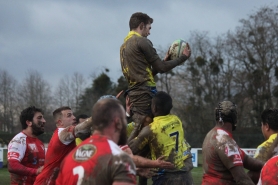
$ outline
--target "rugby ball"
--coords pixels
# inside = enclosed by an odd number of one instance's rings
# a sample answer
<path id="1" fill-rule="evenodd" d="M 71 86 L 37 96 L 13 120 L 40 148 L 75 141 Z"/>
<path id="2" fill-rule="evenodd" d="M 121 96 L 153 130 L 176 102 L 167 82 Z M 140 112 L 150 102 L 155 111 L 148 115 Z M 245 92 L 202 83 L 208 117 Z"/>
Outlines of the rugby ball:
<path id="1" fill-rule="evenodd" d="M 173 60 L 180 57 L 181 56 L 183 51 L 187 45 L 187 41 L 186 43 L 183 39 L 178 39 L 174 41 L 171 45 L 169 49 L 170 60 Z"/>

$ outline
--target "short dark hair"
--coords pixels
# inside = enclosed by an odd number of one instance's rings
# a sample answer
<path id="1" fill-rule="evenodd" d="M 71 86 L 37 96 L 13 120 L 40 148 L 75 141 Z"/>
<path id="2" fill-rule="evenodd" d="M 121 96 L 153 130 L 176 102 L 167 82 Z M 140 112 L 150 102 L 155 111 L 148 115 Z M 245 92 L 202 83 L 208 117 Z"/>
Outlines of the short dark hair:
<path id="1" fill-rule="evenodd" d="M 101 131 L 109 125 L 113 119 L 114 119 L 115 115 L 120 114 L 120 110 L 122 106 L 121 102 L 119 100 L 110 98 L 106 98 L 99 101 L 97 101 L 93 107 L 92 112 L 92 119 L 93 127 L 92 125 L 93 130 L 97 130 Z"/>
<path id="2" fill-rule="evenodd" d="M 21 112 L 20 116 L 20 120 L 22 127 L 22 129 L 26 129 L 27 127 L 26 121 L 33 121 L 34 116 L 36 112 L 39 112 L 43 114 L 43 111 L 40 109 L 35 107 L 35 106 L 31 106 L 26 108 Z"/>
<path id="3" fill-rule="evenodd" d="M 269 125 L 270 129 L 275 130 L 273 131 L 278 131 L 278 109 L 274 108 L 268 108 L 264 110 L 261 115 L 261 119 L 263 124 L 265 125 L 267 123 Z"/>
<path id="4" fill-rule="evenodd" d="M 153 19 L 146 14 L 141 12 L 137 12 L 133 14 L 132 15 L 130 18 L 129 24 L 130 30 L 136 29 L 140 24 L 141 23 L 143 22 L 145 25 L 150 23 L 151 24 L 153 23 Z"/>
<path id="5" fill-rule="evenodd" d="M 71 108 L 67 106 L 63 106 L 59 108 L 55 110 L 54 109 L 53 116 L 55 123 L 58 119 L 58 117 L 59 119 L 61 115 L 62 117 L 62 111 L 67 110 L 71 110 Z"/>
<path id="6" fill-rule="evenodd" d="M 163 115 L 168 115 L 170 112 L 173 106 L 172 103 L 172 99 L 170 95 L 163 91 L 159 91 L 152 99 L 152 103 L 153 103 L 155 107 L 156 105 L 157 112 L 158 112 Z"/>
<path id="7" fill-rule="evenodd" d="M 79 123 L 79 120 L 80 118 L 83 119 L 89 118 L 89 116 L 85 114 L 81 114 L 77 116 L 76 119 L 77 123 Z"/>

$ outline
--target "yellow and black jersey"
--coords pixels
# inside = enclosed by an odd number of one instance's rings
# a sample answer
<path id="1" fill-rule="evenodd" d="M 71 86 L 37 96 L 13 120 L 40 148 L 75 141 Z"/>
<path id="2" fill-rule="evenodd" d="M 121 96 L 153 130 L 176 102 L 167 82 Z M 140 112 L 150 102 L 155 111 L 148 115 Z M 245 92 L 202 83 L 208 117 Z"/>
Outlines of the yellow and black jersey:
<path id="1" fill-rule="evenodd" d="M 161 156 L 165 156 L 167 161 L 169 161 L 175 164 L 176 170 L 181 170 L 185 166 L 184 162 L 187 158 L 191 157 L 190 149 L 190 145 L 186 141 L 184 137 L 184 133 L 182 123 L 178 117 L 170 114 L 165 116 L 159 116 L 154 118 L 151 124 L 143 128 L 139 135 L 130 142 L 129 145 L 131 149 L 135 155 L 147 145 L 150 147 L 152 160 L 155 160 Z"/>

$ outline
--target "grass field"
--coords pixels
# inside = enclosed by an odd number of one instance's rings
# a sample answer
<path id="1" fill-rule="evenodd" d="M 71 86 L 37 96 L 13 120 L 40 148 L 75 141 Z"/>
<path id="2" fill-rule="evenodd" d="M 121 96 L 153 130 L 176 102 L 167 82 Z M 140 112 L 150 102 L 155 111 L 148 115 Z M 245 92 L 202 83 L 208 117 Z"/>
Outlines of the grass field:
<path id="1" fill-rule="evenodd" d="M 9 185 L 10 183 L 10 175 L 7 169 L 8 168 L 0 168 L 0 184 L 3 185 Z"/>
<path id="2" fill-rule="evenodd" d="M 0 184 L 3 185 L 9 185 L 10 183 L 10 175 L 7 169 L 8 168 L 0 168 Z M 195 167 L 197 168 L 193 168 L 192 173 L 194 181 L 194 185 L 199 185 L 201 184 L 202 174 L 202 167 Z M 152 183 L 151 179 L 150 181 L 149 179 L 148 184 L 151 185 Z"/>

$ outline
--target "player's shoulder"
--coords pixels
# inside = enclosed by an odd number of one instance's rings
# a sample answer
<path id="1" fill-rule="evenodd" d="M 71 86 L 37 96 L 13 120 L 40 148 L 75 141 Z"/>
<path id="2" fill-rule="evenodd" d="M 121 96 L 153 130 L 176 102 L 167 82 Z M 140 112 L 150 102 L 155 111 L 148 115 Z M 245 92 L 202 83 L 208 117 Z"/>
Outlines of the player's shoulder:
<path id="1" fill-rule="evenodd" d="M 123 153 L 124 153 L 120 147 L 114 142 L 113 141 L 108 139 L 107 141 L 111 150 L 112 155 L 119 155 Z"/>
<path id="2" fill-rule="evenodd" d="M 170 117 L 168 118 L 179 120 L 181 122 L 180 118 L 176 115 L 172 114 L 167 115 Z"/>
<path id="3" fill-rule="evenodd" d="M 267 168 L 268 167 L 275 168 L 275 172 L 278 168 L 277 164 L 278 162 L 278 155 L 275 156 L 271 158 L 265 163 L 264 167 Z"/>
<path id="4" fill-rule="evenodd" d="M 15 138 L 26 138 L 28 136 L 26 135 L 22 132 L 20 132 L 13 137 Z"/>
<path id="5" fill-rule="evenodd" d="M 139 45 L 144 46 L 151 46 L 152 48 L 153 45 L 151 41 L 147 38 L 145 37 L 141 37 L 137 36 L 133 38 L 137 41 L 137 42 Z"/>
<path id="6" fill-rule="evenodd" d="M 231 138 L 231 135 L 226 131 L 222 129 L 218 129 L 220 128 L 216 129 L 215 130 L 215 131 L 218 137 L 224 137 Z"/>
<path id="7" fill-rule="evenodd" d="M 23 134 L 25 133 L 19 132 L 21 133 L 16 134 L 12 139 L 10 142 L 10 144 L 13 143 L 22 144 L 26 144 L 26 141 L 27 135 Z"/>
<path id="8" fill-rule="evenodd" d="M 229 134 L 229 133 L 222 129 L 216 128 L 214 128 L 208 132 L 206 136 L 206 140 L 210 140 L 210 142 L 215 143 L 217 143 L 217 145 L 220 145 L 228 143 L 233 142 L 232 136 L 231 138 Z"/>

